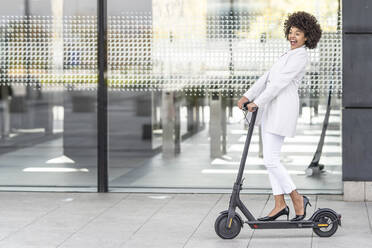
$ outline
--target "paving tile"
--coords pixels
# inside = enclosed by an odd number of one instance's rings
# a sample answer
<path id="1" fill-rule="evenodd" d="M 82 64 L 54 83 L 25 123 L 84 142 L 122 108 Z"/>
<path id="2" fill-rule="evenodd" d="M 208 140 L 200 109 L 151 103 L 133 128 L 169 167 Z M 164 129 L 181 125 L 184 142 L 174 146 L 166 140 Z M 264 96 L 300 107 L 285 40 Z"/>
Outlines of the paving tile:
<path id="1" fill-rule="evenodd" d="M 237 248 L 242 247 L 246 248 L 248 244 L 253 232 L 248 225 L 244 225 L 239 235 L 235 239 L 229 240 L 224 240 L 217 236 L 214 229 L 214 224 L 216 219 L 221 211 L 227 210 L 229 202 L 230 195 L 226 194 L 223 197 L 208 215 L 187 243 L 185 247 L 188 248 L 219 248 L 232 247 Z M 268 197 L 267 195 L 242 195 L 241 198 L 244 203 L 247 207 L 250 212 L 256 217 L 260 215 L 267 201 Z M 244 221 L 246 221 L 246 219 L 240 211 L 240 214 Z"/>
<path id="2" fill-rule="evenodd" d="M 175 248 L 184 246 L 184 245 L 211 210 L 216 204 L 220 198 L 219 194 L 212 195 L 198 194 L 179 194 L 158 212 L 137 232 L 126 242 L 120 247 L 126 247 L 131 248 L 138 247 L 142 248 L 151 247 L 171 247 Z"/>
<path id="3" fill-rule="evenodd" d="M 68 203 L 62 204 L 36 219 L 16 232 L 0 241 L 0 247 L 55 247 L 58 245 L 75 232 L 101 214 L 104 210 L 122 200 L 125 194 L 71 194 L 71 198 L 66 198 Z M 34 205 L 38 205 L 38 200 L 35 199 Z M 43 197 L 41 193 L 37 196 Z"/>
<path id="4" fill-rule="evenodd" d="M 73 235 L 60 246 L 64 248 L 83 247 L 97 248 L 118 247 L 125 242 L 146 224 L 150 218 L 172 200 L 173 200 L 174 196 L 169 194 L 165 195 L 155 194 L 132 194 L 118 204 L 111 208 Z"/>

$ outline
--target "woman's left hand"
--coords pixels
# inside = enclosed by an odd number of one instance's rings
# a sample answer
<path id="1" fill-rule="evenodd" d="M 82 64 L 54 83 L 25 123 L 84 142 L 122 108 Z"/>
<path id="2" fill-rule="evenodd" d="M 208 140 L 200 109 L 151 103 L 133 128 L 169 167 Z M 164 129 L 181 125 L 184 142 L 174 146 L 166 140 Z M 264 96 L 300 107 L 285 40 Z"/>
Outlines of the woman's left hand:
<path id="1" fill-rule="evenodd" d="M 258 107 L 253 101 L 251 104 L 250 102 L 247 106 L 248 111 L 251 112 L 255 112 Z"/>

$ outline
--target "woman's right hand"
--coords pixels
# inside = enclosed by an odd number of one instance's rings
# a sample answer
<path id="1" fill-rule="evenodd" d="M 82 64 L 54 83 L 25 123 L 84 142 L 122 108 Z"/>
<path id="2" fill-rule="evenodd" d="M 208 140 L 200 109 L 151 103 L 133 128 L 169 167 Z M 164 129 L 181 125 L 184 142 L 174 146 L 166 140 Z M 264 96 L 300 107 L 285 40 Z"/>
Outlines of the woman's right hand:
<path id="1" fill-rule="evenodd" d="M 249 101 L 248 98 L 247 98 L 243 96 L 237 103 L 237 104 L 240 110 L 241 109 L 242 109 L 244 103 L 248 102 Z"/>

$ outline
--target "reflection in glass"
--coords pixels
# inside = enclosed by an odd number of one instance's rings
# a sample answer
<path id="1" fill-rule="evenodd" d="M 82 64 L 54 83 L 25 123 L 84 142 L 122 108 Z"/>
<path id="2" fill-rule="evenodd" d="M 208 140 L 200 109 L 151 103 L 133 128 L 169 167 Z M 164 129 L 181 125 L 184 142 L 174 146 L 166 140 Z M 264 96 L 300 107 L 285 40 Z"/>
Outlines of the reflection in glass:
<path id="1" fill-rule="evenodd" d="M 121 190 L 168 190 L 180 188 L 192 190 L 230 189 L 238 167 L 246 133 L 247 124 L 241 111 L 235 107 L 236 98 L 248 89 L 272 64 L 280 55 L 289 49 L 288 43 L 283 36 L 282 25 L 287 14 L 296 10 L 303 10 L 316 14 L 322 25 L 324 33 L 318 48 L 310 52 L 311 64 L 300 88 L 301 104 L 297 137 L 286 140 L 282 161 L 293 175 L 295 183 L 303 190 L 334 193 L 341 192 L 340 99 L 342 93 L 341 80 L 341 27 L 338 1 L 314 1 L 304 4 L 294 1 L 276 4 L 271 1 L 231 1 L 188 1 L 181 4 L 176 1 L 152 1 L 152 11 L 130 11 L 110 16 L 110 42 L 112 50 L 109 60 L 117 63 L 111 69 L 110 80 L 112 88 L 123 92 L 110 92 L 110 126 L 123 125 L 120 134 L 127 134 L 119 142 L 117 126 L 110 135 L 110 152 L 110 169 L 110 187 Z M 259 133 L 256 129 L 248 159 L 246 189 L 257 192 L 264 192 L 270 189 L 262 159 Z M 326 164 L 327 172 L 318 178 L 306 177 L 305 170 L 310 163 L 318 142 L 324 116 L 327 97 L 331 85 L 332 89 L 332 110 L 321 162 Z M 138 150 L 137 142 L 149 142 Z M 123 144 L 132 144 L 132 148 L 127 148 Z M 123 64 L 118 64 L 122 55 Z"/>

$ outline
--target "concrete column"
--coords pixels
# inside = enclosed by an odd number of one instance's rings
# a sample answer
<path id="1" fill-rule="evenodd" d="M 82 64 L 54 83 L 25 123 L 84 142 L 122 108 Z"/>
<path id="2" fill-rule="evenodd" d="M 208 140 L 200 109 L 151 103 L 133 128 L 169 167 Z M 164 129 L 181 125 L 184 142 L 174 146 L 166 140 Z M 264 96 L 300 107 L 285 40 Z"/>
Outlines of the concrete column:
<path id="1" fill-rule="evenodd" d="M 198 103 L 195 107 L 195 123 L 196 127 L 195 128 L 197 132 L 200 128 L 201 124 L 200 121 L 201 123 L 200 116 L 200 106 Z"/>
<path id="2" fill-rule="evenodd" d="M 187 103 L 187 131 L 191 133 L 195 132 L 195 107 L 193 103 L 193 102 L 188 100 Z"/>
<path id="3" fill-rule="evenodd" d="M 1 99 L 0 104 L 0 138 L 3 139 L 8 137 L 10 132 L 10 122 L 9 105 L 8 95 L 9 96 L 8 88 L 9 87 L 0 85 L 0 87 L 2 87 L 0 91 L 1 94 L 0 99 Z"/>
<path id="4" fill-rule="evenodd" d="M 162 117 L 163 142 L 162 147 L 162 154 L 164 158 L 173 158 L 176 154 L 180 153 L 180 143 L 181 139 L 180 134 L 180 114 L 179 105 L 176 101 L 175 92 L 162 92 L 162 109 L 161 113 Z"/>
<path id="5" fill-rule="evenodd" d="M 198 123 L 198 129 L 201 129 L 205 127 L 205 108 L 208 99 L 204 97 L 199 97 L 198 100 L 197 121 Z"/>
<path id="6" fill-rule="evenodd" d="M 175 96 L 174 99 L 175 117 L 175 123 L 174 142 L 174 154 L 179 154 L 181 151 L 181 132 L 180 109 L 180 104 L 178 99 L 179 98 Z"/>
<path id="7" fill-rule="evenodd" d="M 210 153 L 210 157 L 213 158 L 221 157 L 222 155 L 226 154 L 226 104 L 224 104 L 224 101 L 220 94 L 210 96 Z"/>
<path id="8" fill-rule="evenodd" d="M 52 0 L 51 3 L 51 7 L 53 19 L 52 28 L 53 36 L 52 41 L 51 48 L 53 52 L 52 65 L 53 74 L 58 76 L 59 79 L 63 78 L 64 53 L 63 40 L 64 42 L 63 36 L 64 32 L 63 31 L 63 20 L 64 12 L 63 14 L 64 6 L 64 0 Z M 63 104 L 63 100 L 64 98 L 60 91 L 56 90 L 52 90 L 48 95 L 52 98 L 48 100 L 48 123 L 46 127 L 46 133 L 52 134 L 54 129 L 53 124 L 54 123 L 53 108 L 58 104 Z"/>
<path id="9" fill-rule="evenodd" d="M 195 96 L 186 97 L 187 115 L 187 131 L 190 133 L 195 133 L 199 130 L 200 126 L 200 106 L 202 105 L 199 97 Z"/>
<path id="10" fill-rule="evenodd" d="M 221 98 L 221 117 L 222 135 L 222 154 L 226 154 L 227 152 L 227 148 L 226 150 L 227 144 L 227 114 L 226 108 L 227 110 L 227 98 L 223 96 Z"/>
<path id="11" fill-rule="evenodd" d="M 203 104 L 202 108 L 201 112 L 202 111 L 201 121 L 203 126 L 205 125 L 205 107 Z"/>

